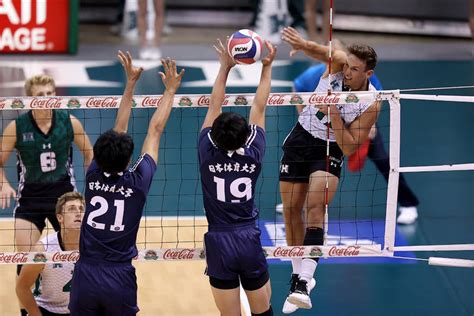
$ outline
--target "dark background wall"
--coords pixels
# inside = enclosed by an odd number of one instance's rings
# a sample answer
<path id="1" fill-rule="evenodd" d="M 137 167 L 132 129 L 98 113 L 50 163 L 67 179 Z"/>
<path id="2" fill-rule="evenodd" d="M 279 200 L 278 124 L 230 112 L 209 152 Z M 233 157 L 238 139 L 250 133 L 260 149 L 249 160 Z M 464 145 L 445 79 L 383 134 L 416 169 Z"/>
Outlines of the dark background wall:
<path id="1" fill-rule="evenodd" d="M 336 0 L 335 7 L 338 13 L 350 14 L 416 18 L 443 20 L 468 20 L 469 8 L 469 0 Z M 213 9 L 240 10 L 251 11 L 253 0 L 173 0 L 167 2 L 167 7 L 175 9 L 186 9 L 190 8 L 201 9 Z M 121 0 L 81 0 L 81 6 L 116 6 Z M 287 0 L 290 1 L 304 1 L 302 0 Z"/>

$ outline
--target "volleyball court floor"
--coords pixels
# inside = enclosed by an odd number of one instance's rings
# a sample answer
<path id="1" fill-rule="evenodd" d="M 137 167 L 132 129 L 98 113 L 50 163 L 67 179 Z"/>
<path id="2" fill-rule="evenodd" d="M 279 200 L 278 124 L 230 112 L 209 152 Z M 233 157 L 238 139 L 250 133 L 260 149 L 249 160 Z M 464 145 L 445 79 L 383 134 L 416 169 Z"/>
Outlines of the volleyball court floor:
<path id="1" fill-rule="evenodd" d="M 321 260 L 316 274 L 317 286 L 312 296 L 313 310 L 299 311 L 294 315 L 474 315 L 474 273 L 473 269 L 436 267 L 415 260 L 373 259 L 360 258 L 348 260 Z M 195 146 L 198 131 L 205 113 L 203 109 L 173 109 L 161 147 L 159 168 L 146 208 L 139 241 L 141 247 L 201 247 L 205 225 L 197 175 Z M 474 173 L 465 172 L 412 173 L 405 176 L 420 201 L 418 221 L 414 225 L 397 227 L 397 243 L 406 245 L 472 243 L 474 234 Z M 472 162 L 474 155 L 473 129 L 474 115 L 472 104 L 402 101 L 401 165 L 429 165 Z M 217 315 L 204 273 L 205 261 L 137 263 L 141 315 Z M 350 192 L 340 192 L 330 209 L 330 221 L 335 229 L 355 215 L 367 221 L 370 233 L 364 234 L 364 227 L 354 238 L 367 238 L 369 243 L 383 237 L 386 185 L 370 161 L 360 175 L 343 174 L 347 191 L 357 182 L 356 190 L 360 189 L 359 204 L 347 206 L 346 200 L 351 200 Z M 376 71 L 385 89 L 400 89 L 451 86 L 474 84 L 474 61 L 385 61 L 381 60 Z M 261 209 L 260 223 L 267 245 L 278 243 L 270 240 L 281 232 L 282 216 L 275 213 L 275 204 L 279 203 L 277 175 L 281 143 L 296 119 L 293 108 L 270 109 L 267 118 L 267 150 L 261 184 L 257 191 L 257 202 Z M 86 75 L 93 81 L 58 88 L 58 95 L 120 95 L 123 77 L 119 63 L 111 61 L 83 65 Z M 180 94 L 210 93 L 213 79 L 208 75 L 216 71 L 217 62 L 178 62 L 178 66 L 185 65 L 186 72 Z M 272 260 L 270 264 L 272 288 L 272 303 L 275 315 L 279 315 L 288 290 L 291 267 L 289 262 Z M 272 91 L 291 91 L 291 82 L 310 63 L 281 61 L 274 66 Z M 0 266 L 0 316 L 17 314 L 13 288 L 14 266 Z M 113 112 L 75 111 L 94 141 L 99 133 L 112 123 Z M 3 95 L 10 96 L 23 93 L 14 83 L 23 81 L 24 74 L 0 62 Z M 136 94 L 158 94 L 162 92 L 157 76 L 158 64 L 148 64 L 139 84 Z M 11 210 L 2 211 L 0 242 L 3 250 L 13 243 Z M 139 148 L 150 112 L 135 110 L 131 129 Z M 255 92 L 255 78 L 245 85 L 237 75 L 227 93 Z M 473 253 L 406 253 L 408 257 L 451 256 L 474 260 Z M 387 143 L 389 128 L 388 113 L 385 109 L 378 122 Z M 441 91 L 445 94 L 474 95 L 472 90 Z M 14 179 L 14 157 L 9 160 L 8 177 Z M 48 67 L 68 67 L 49 60 Z M 82 184 L 80 166 L 76 170 L 80 189 Z M 3 127 L 12 114 L 2 114 Z M 75 152 L 75 164 L 80 165 L 80 154 Z"/>

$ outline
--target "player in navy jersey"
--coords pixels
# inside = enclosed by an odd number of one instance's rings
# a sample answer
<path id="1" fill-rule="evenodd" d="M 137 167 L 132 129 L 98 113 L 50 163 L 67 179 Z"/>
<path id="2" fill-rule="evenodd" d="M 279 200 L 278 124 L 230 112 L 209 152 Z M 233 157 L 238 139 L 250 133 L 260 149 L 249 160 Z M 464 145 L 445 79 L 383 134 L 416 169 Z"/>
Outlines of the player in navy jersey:
<path id="1" fill-rule="evenodd" d="M 271 290 L 267 264 L 260 241 L 260 233 L 256 221 L 259 211 L 254 202 L 255 185 L 261 170 L 261 165 L 265 150 L 265 108 L 270 91 L 272 63 L 276 53 L 275 49 L 269 41 L 264 42 L 270 53 L 261 61 L 263 65 L 260 82 L 249 116 L 249 124 L 241 115 L 231 112 L 220 113 L 225 95 L 225 88 L 228 75 L 235 63 L 220 40 L 218 45 L 214 46 L 219 56 L 220 68 L 212 92 L 209 108 L 203 124 L 198 143 L 198 152 L 204 205 L 209 226 L 205 238 L 207 270 L 215 302 L 222 315 L 240 315 L 240 282 L 246 292 L 253 315 L 273 315 L 270 303 Z"/>
<path id="2" fill-rule="evenodd" d="M 151 119 L 146 137 L 144 141 L 140 156 L 132 168 L 127 169 L 134 147 L 132 138 L 126 133 L 132 105 L 133 91 L 143 69 L 133 67 L 130 53 L 124 54 L 119 51 L 119 57 L 127 75 L 127 82 L 115 123 L 115 127 L 100 136 L 94 146 L 94 158 L 86 176 L 86 187 L 85 191 L 86 209 L 80 237 L 80 258 L 75 267 L 69 308 L 72 315 L 134 315 L 138 312 L 136 275 L 131 261 L 138 253 L 136 246 L 136 240 L 143 209 L 156 167 L 160 138 L 171 111 L 174 95 L 180 84 L 184 70 L 177 74 L 175 61 L 170 59 L 162 60 L 165 73 L 160 73 L 165 89 L 162 101 Z"/>

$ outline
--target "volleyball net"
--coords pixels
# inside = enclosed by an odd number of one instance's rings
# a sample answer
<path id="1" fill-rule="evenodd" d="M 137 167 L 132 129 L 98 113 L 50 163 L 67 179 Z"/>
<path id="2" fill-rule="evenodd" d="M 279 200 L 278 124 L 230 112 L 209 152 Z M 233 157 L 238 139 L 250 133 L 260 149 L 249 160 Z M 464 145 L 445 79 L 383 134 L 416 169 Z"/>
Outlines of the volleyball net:
<path id="1" fill-rule="evenodd" d="M 398 199 L 398 183 L 400 173 L 442 173 L 469 174 L 466 181 L 472 186 L 473 156 L 463 155 L 464 161 L 450 161 L 455 155 L 453 150 L 472 150 L 461 146 L 446 150 L 446 142 L 437 143 L 436 135 L 429 135 L 432 130 L 447 132 L 451 139 L 465 140 L 466 130 L 457 129 L 442 130 L 447 126 L 441 122 L 469 119 L 473 114 L 474 97 L 458 95 L 430 95 L 402 93 L 398 90 L 372 92 L 334 92 L 330 94 L 306 93 L 274 93 L 269 96 L 266 120 L 267 147 L 261 175 L 255 191 L 255 202 L 260 211 L 258 224 L 262 232 L 261 240 L 267 259 L 285 259 L 296 257 L 344 258 L 351 257 L 393 257 L 427 261 L 431 264 L 474 267 L 474 260 L 462 259 L 465 252 L 474 250 L 474 241 L 461 236 L 436 243 L 412 245 L 398 243 L 396 218 Z M 278 183 L 279 165 L 282 152 L 281 147 L 285 138 L 297 120 L 295 105 L 318 105 L 339 104 L 344 109 L 344 104 L 371 103 L 377 101 L 384 102 L 376 129 L 383 135 L 390 154 L 390 167 L 388 181 L 369 164 L 363 169 L 353 173 L 343 169 L 335 197 L 329 206 L 325 245 L 287 247 L 283 217 L 275 211 L 275 206 L 281 202 Z M 204 260 L 203 236 L 207 229 L 201 191 L 197 158 L 197 138 L 210 101 L 210 95 L 175 95 L 173 110 L 161 141 L 158 166 L 147 200 L 137 242 L 139 254 L 136 260 L 145 261 L 178 260 Z M 2 129 L 22 111 L 33 109 L 67 110 L 81 121 L 92 143 L 104 132 L 113 127 L 116 111 L 120 103 L 120 96 L 87 96 L 57 97 L 28 97 L 0 98 L 0 107 L 2 115 Z M 78 260 L 78 251 L 50 253 L 15 252 L 12 208 L 0 214 L 3 218 L 0 227 L 0 264 L 39 263 L 52 263 Z M 144 95 L 134 97 L 129 133 L 134 138 L 136 159 L 146 134 L 149 121 L 162 96 Z M 412 136 L 403 135 L 401 116 L 402 108 L 411 106 L 414 102 L 425 111 L 439 111 L 440 122 L 425 122 L 422 117 L 409 117 L 418 121 L 416 128 L 424 129 L 423 145 L 406 152 L 404 142 Z M 228 94 L 225 99 L 222 110 L 238 112 L 247 117 L 255 95 L 245 94 Z M 439 200 L 440 207 L 445 207 L 451 216 L 459 208 L 471 208 L 471 220 L 473 211 L 468 198 L 444 197 L 441 192 L 430 197 Z M 434 152 L 445 154 L 437 156 L 433 165 L 404 166 L 403 161 L 419 161 L 409 156 L 423 157 L 423 147 L 428 146 L 439 149 Z M 73 161 L 78 191 L 83 192 L 86 186 L 95 186 L 85 182 L 81 154 L 75 150 Z M 18 186 L 14 154 L 4 167 L 11 186 Z M 438 185 L 430 178 L 416 182 L 426 186 Z M 219 173 L 236 166 L 216 166 L 214 172 Z M 463 113 L 470 113 L 468 117 L 458 114 L 457 107 L 467 107 Z M 418 254 L 411 257 L 399 256 L 398 252 L 412 252 Z M 452 251 L 462 258 L 450 258 L 444 254 Z M 421 209 L 422 216 L 430 217 L 429 210 Z M 470 136 L 474 135 L 472 124 L 468 124 Z M 443 257 L 431 255 L 437 251 L 442 251 Z M 440 124 L 439 128 L 432 128 L 431 124 Z M 253 166 L 238 166 L 250 170 Z M 464 188 L 459 191 L 468 194 Z"/>

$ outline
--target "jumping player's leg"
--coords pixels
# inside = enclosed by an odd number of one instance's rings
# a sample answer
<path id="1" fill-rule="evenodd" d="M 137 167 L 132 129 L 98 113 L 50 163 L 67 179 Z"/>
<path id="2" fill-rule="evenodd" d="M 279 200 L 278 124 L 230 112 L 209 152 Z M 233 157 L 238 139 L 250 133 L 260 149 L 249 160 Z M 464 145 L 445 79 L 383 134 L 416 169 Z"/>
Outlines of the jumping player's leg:
<path id="1" fill-rule="evenodd" d="M 261 277 L 256 279 L 251 279 L 241 278 L 242 286 L 244 289 L 248 299 L 252 315 L 271 315 L 271 308 L 270 304 L 271 294 L 271 284 L 267 273 Z M 261 283 L 266 279 L 267 280 L 262 286 Z"/>
<path id="2" fill-rule="evenodd" d="M 237 316 L 241 314 L 240 299 L 239 279 L 231 280 L 223 280 L 211 277 L 210 276 L 210 281 L 212 293 L 217 307 L 219 311 L 222 316 Z"/>
<path id="3" fill-rule="evenodd" d="M 332 200 L 338 187 L 339 179 L 335 175 L 319 170 L 311 173 L 307 197 L 307 226 L 304 241 L 304 245 L 323 245 L 324 241 L 324 226 L 326 194 L 325 192 L 326 182 L 326 177 L 328 181 L 328 205 Z M 312 284 L 312 280 L 319 260 L 319 258 L 306 258 L 302 260 L 301 271 L 299 275 L 299 281 L 297 282 L 295 292 L 288 297 L 289 302 L 298 306 L 298 307 L 307 309 L 312 307 L 311 301 L 309 295 Z"/>
<path id="4" fill-rule="evenodd" d="M 305 227 L 302 211 L 305 201 L 308 188 L 308 183 L 294 182 L 280 181 L 280 191 L 283 207 L 283 211 L 285 223 L 286 239 L 288 246 L 302 245 L 304 239 Z"/>
<path id="5" fill-rule="evenodd" d="M 15 245 L 16 251 L 30 251 L 32 246 L 36 244 L 40 238 L 42 229 L 40 230 L 36 224 L 28 220 L 21 218 L 15 218 Z"/>

